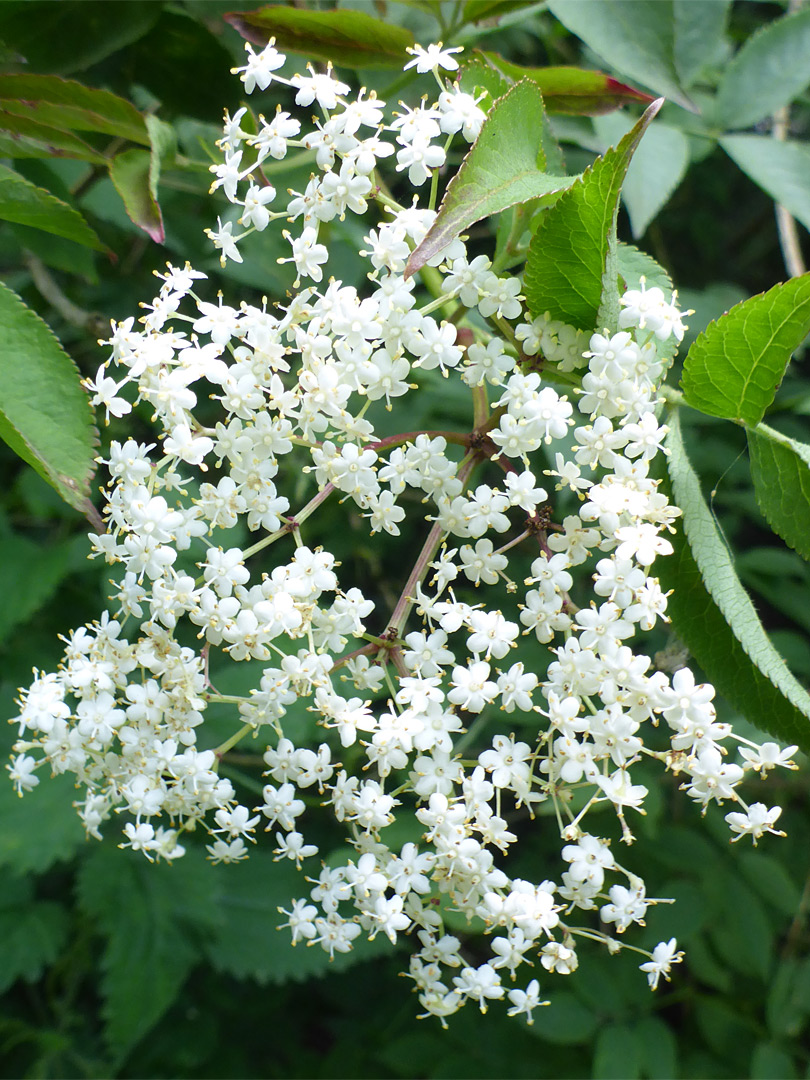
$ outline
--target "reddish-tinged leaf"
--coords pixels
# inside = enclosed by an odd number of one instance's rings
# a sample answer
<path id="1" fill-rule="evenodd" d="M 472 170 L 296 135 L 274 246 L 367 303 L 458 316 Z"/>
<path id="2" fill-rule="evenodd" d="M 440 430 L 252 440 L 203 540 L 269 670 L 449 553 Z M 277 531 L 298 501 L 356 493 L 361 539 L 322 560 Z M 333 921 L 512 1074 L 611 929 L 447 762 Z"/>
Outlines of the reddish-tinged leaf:
<path id="1" fill-rule="evenodd" d="M 165 235 L 161 212 L 151 185 L 151 156 L 148 150 L 130 149 L 117 155 L 110 164 L 110 176 L 115 187 L 123 201 L 128 215 L 132 221 L 145 231 L 155 242 L 162 243 Z"/>
<path id="2" fill-rule="evenodd" d="M 315 60 L 330 61 L 343 67 L 372 68 L 401 68 L 408 57 L 405 49 L 415 43 L 410 31 L 375 18 L 361 11 L 340 10 L 320 11 L 276 5 L 245 12 L 236 12 L 225 15 L 225 20 L 250 42 L 264 47 L 272 36 L 280 50 L 296 52 Z"/>
<path id="3" fill-rule="evenodd" d="M 93 131 L 149 145 L 149 137 L 144 118 L 130 102 L 108 91 L 89 88 L 75 81 L 47 75 L 8 74 L 0 76 L 0 101 L 2 109 L 37 122 L 64 130 Z"/>
<path id="4" fill-rule="evenodd" d="M 543 95 L 544 105 L 548 113 L 584 115 L 599 115 L 633 102 L 649 105 L 654 99 L 649 95 L 634 89 L 603 73 L 569 66 L 554 66 L 539 68 L 525 68 L 505 60 L 497 54 L 489 52 L 479 52 L 480 56 L 499 72 L 517 82 L 525 78 L 530 79 L 537 84 Z"/>

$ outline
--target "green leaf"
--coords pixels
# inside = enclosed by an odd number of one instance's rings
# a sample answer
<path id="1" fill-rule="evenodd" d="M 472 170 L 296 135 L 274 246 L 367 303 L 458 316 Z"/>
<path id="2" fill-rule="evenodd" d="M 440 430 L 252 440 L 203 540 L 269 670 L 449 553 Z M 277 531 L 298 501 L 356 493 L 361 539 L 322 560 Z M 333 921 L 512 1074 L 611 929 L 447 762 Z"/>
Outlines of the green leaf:
<path id="1" fill-rule="evenodd" d="M 497 18 L 512 11 L 525 6 L 526 0 L 467 0 L 464 7 L 464 21 L 468 23 Z"/>
<path id="2" fill-rule="evenodd" d="M 810 445 L 796 441 L 760 423 L 756 428 L 747 429 L 747 434 L 752 474 L 757 502 L 772 529 L 804 558 L 810 561 Z"/>
<path id="3" fill-rule="evenodd" d="M 66 775 L 50 777 L 47 765 L 41 773 L 43 779 L 37 788 L 21 797 L 15 791 L 5 773 L 0 784 L 0 818 L 3 824 L 0 834 L 0 866 L 21 873 L 44 871 L 59 861 L 70 859 L 78 848 L 85 843 L 85 834 L 79 818 L 71 806 L 76 797 L 75 779 Z M 4 880 L 8 876 L 4 869 Z"/>
<path id="4" fill-rule="evenodd" d="M 667 609 L 676 631 L 716 689 L 754 725 L 780 739 L 810 750 L 810 696 L 792 675 L 766 635 L 759 618 L 734 569 L 732 559 L 701 492 L 699 481 L 691 466 L 682 441 L 679 416 L 673 410 L 667 421 L 671 429 L 667 438 L 669 479 L 674 503 L 683 510 L 682 527 L 673 539 L 674 555 L 657 560 L 654 568 L 664 590 L 673 589 Z"/>
<path id="5" fill-rule="evenodd" d="M 626 288 L 630 289 L 639 288 L 642 276 L 647 286 L 660 288 L 666 296 L 673 291 L 672 281 L 668 273 L 653 257 L 630 244 L 619 242 L 617 252 L 620 276 Z"/>
<path id="6" fill-rule="evenodd" d="M 149 188 L 151 194 L 157 206 L 158 189 L 162 168 L 171 166 L 174 161 L 177 150 L 177 137 L 173 127 L 155 116 L 149 116 L 146 122 L 149 134 L 150 145 Z"/>
<path id="7" fill-rule="evenodd" d="M 650 223 L 667 202 L 685 174 L 689 161 L 689 142 L 681 130 L 662 123 L 652 125 L 633 156 L 622 189 L 622 200 L 628 212 L 633 238 L 638 239 L 645 233 Z M 597 118 L 594 123 L 596 132 L 606 145 L 615 145 L 632 126 L 632 122 L 624 116 L 612 115 Z"/>
<path id="8" fill-rule="evenodd" d="M 118 154 L 110 164 L 109 171 L 111 179 L 124 204 L 127 214 L 132 221 L 142 229 L 157 243 L 163 243 L 165 234 L 160 207 L 155 196 L 152 181 L 155 171 L 155 154 L 139 149 L 130 149 Z"/>
<path id="9" fill-rule="evenodd" d="M 587 169 L 545 214 L 531 242 L 524 277 L 524 289 L 529 309 L 535 317 L 549 310 L 551 317 L 585 330 L 612 325 L 618 317 L 618 269 L 615 263 L 615 227 L 622 184 L 634 152 L 642 136 L 663 102 L 661 98 L 649 108 L 615 149 L 610 149 Z"/>
<path id="10" fill-rule="evenodd" d="M 208 869 L 218 880 L 220 893 L 217 907 L 224 921 L 206 938 L 204 946 L 206 956 L 216 969 L 240 979 L 251 978 L 263 985 L 304 979 L 351 966 L 372 956 L 391 951 L 392 946 L 385 935 L 380 935 L 371 943 L 359 937 L 350 953 L 339 954 L 330 962 L 328 954 L 319 947 L 307 947 L 302 941 L 292 947 L 289 928 L 277 929 L 287 918 L 278 908 L 289 910 L 293 899 L 309 894 L 301 874 L 288 862 L 275 862 L 269 854 L 259 851 L 251 854 L 250 859 L 232 866 Z"/>
<path id="11" fill-rule="evenodd" d="M 67 157 L 99 164 L 106 164 L 105 156 L 83 139 L 69 131 L 39 122 L 27 116 L 19 116 L 0 104 L 0 152 L 7 157 Z"/>
<path id="12" fill-rule="evenodd" d="M 712 119 L 720 129 L 748 127 L 769 116 L 798 96 L 810 83 L 810 8 L 803 8 L 763 25 L 747 40 L 724 70 L 713 112 Z"/>
<path id="13" fill-rule="evenodd" d="M 739 854 L 739 869 L 755 891 L 781 914 L 789 918 L 794 916 L 799 909 L 801 901 L 801 893 L 785 867 L 774 857 L 759 851 L 744 851 Z"/>
<path id="14" fill-rule="evenodd" d="M 85 69 L 141 37 L 158 18 L 162 5 L 146 0 L 116 0 L 113 18 L 109 0 L 84 0 L 79 4 L 67 4 L 60 0 L 5 0 L 0 6 L 0 39 L 25 57 L 28 70 L 64 74 Z"/>
<path id="15" fill-rule="evenodd" d="M 4 943 L 0 953 L 0 993 L 5 992 L 19 977 L 30 983 L 36 982 L 45 968 L 54 961 L 65 944 L 68 934 L 69 921 L 66 910 L 57 902 L 34 900 L 32 887 L 27 880 L 5 878 L 0 905 L 0 939 Z"/>
<path id="16" fill-rule="evenodd" d="M 463 63 L 460 70 L 459 80 L 461 88 L 464 92 L 476 96 L 481 90 L 485 90 L 493 102 L 506 94 L 512 84 L 511 80 L 490 64 L 476 55 L 476 59 Z M 486 101 L 482 107 L 487 109 Z"/>
<path id="17" fill-rule="evenodd" d="M 630 103 L 648 104 L 653 100 L 651 96 L 636 90 L 601 72 L 568 66 L 555 66 L 528 68 L 513 63 L 492 52 L 477 53 L 497 71 L 517 82 L 527 78 L 533 81 L 542 92 L 544 105 L 548 113 L 582 115 L 600 115 Z"/>
<path id="18" fill-rule="evenodd" d="M 788 1052 L 782 1047 L 772 1043 L 759 1042 L 754 1050 L 751 1061 L 751 1070 L 750 1075 L 753 1080 L 793 1080 L 797 1075 L 793 1060 Z"/>
<path id="19" fill-rule="evenodd" d="M 19 245 L 32 254 L 47 266 L 81 277 L 91 284 L 97 284 L 99 279 L 94 257 L 91 249 L 38 230 L 18 225 L 12 225 L 11 229 Z"/>
<path id="20" fill-rule="evenodd" d="M 42 230 L 97 250 L 105 250 L 104 245 L 79 211 L 52 195 L 47 191 L 31 183 L 18 173 L 0 164 L 0 219 Z"/>
<path id="21" fill-rule="evenodd" d="M 0 612 L 0 642 L 8 638 L 13 629 L 28 620 L 52 595 L 68 571 L 72 542 L 45 544 L 37 543 L 22 536 L 12 534 L 0 537 L 0 594 L 4 599 Z"/>
<path id="22" fill-rule="evenodd" d="M 752 135 L 723 136 L 718 143 L 745 173 L 769 195 L 788 210 L 806 229 L 810 230 L 810 150 L 805 144 L 789 140 L 779 141 L 770 136 Z"/>
<path id="23" fill-rule="evenodd" d="M 731 0 L 714 0 L 710 2 L 696 3 L 692 0 L 674 0 L 673 8 L 674 22 L 674 61 L 681 85 L 688 88 L 701 76 L 707 67 L 720 65 L 725 58 L 725 36 Z"/>
<path id="24" fill-rule="evenodd" d="M 592 1075 L 595 1080 L 633 1080 L 640 1076 L 640 1049 L 634 1025 L 622 1023 L 612 1023 L 601 1027 L 596 1037 Z"/>
<path id="25" fill-rule="evenodd" d="M 548 9 L 570 31 L 582 40 L 601 58 L 624 75 L 631 77 L 693 112 L 694 106 L 682 88 L 675 62 L 675 24 L 672 0 L 658 0 L 654 3 L 639 3 L 634 0 L 549 0 Z"/>
<path id="26" fill-rule="evenodd" d="M 409 30 L 379 20 L 362 11 L 337 10 L 323 11 L 279 6 L 229 14 L 224 17 L 248 41 L 264 47 L 272 36 L 280 50 L 297 52 L 311 59 L 329 61 L 339 66 L 366 68 L 401 68 L 408 57 L 405 49 L 414 45 L 414 38 Z"/>
<path id="27" fill-rule="evenodd" d="M 131 103 L 109 91 L 89 88 L 75 81 L 49 75 L 8 74 L 0 76 L 0 102 L 3 109 L 54 127 L 70 130 L 97 132 L 149 145 L 149 137 L 144 118 Z"/>
<path id="28" fill-rule="evenodd" d="M 573 182 L 573 178 L 552 176 L 542 171 L 545 164 L 542 142 L 544 118 L 542 97 L 532 82 L 525 81 L 516 85 L 494 104 L 477 139 L 458 172 L 448 185 L 437 217 L 424 239 L 411 255 L 404 276 L 409 277 L 473 223 L 516 204 L 539 198 L 539 205 L 549 205 Z"/>
<path id="29" fill-rule="evenodd" d="M 542 1040 L 561 1045 L 582 1045 L 591 1041 L 599 1023 L 599 1018 L 595 1011 L 586 1007 L 569 991 L 561 990 L 550 996 L 551 1003 L 534 1014 L 534 1023 L 528 1031 Z"/>
<path id="30" fill-rule="evenodd" d="M 88 398 L 80 384 L 76 367 L 45 322 L 25 305 L 14 292 L 0 283 L 0 324 L 3 328 L 4 346 L 0 353 L 0 436 L 49 483 L 53 486 L 65 501 L 87 515 L 94 513 L 90 497 L 90 482 L 95 470 L 95 448 L 98 436 Z"/>
<path id="31" fill-rule="evenodd" d="M 77 887 L 79 905 L 108 940 L 101 963 L 104 973 L 101 985 L 108 1043 L 121 1056 L 125 1055 L 146 1034 L 176 1000 L 191 969 L 199 957 L 199 940 L 213 931 L 219 919 L 214 875 L 198 854 L 190 853 L 176 863 L 152 865 L 140 856 L 127 856 L 114 847 L 100 847 L 80 865 Z"/>
<path id="32" fill-rule="evenodd" d="M 712 921 L 708 929 L 710 939 L 718 955 L 731 969 L 744 975 L 766 979 L 770 968 L 774 944 L 774 932 L 766 911 L 760 899 L 738 874 L 715 868 L 709 885 L 719 897 L 718 906 L 723 913 L 723 917 Z"/>
<path id="33" fill-rule="evenodd" d="M 756 426 L 773 400 L 793 352 L 810 332 L 810 272 L 773 287 L 767 292 L 743 301 L 710 325 L 694 342 L 685 358 L 682 385 L 687 403 L 702 412 Z"/>
<path id="34" fill-rule="evenodd" d="M 677 1043 L 672 1030 L 666 1023 L 656 1016 L 646 1016 L 639 1021 L 635 1029 L 642 1074 L 650 1080 L 668 1080 L 672 1077 L 679 1075 L 677 1059 Z"/>

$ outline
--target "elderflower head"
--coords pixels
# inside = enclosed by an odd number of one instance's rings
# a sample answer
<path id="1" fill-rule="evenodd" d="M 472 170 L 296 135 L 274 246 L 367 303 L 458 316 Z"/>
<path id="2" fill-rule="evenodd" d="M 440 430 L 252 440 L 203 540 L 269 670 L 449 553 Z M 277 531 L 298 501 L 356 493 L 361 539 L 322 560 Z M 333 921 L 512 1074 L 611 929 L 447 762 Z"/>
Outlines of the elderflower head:
<path id="1" fill-rule="evenodd" d="M 352 91 L 331 69 L 281 76 L 285 58 L 271 43 L 236 70 L 247 92 L 291 86 L 301 116 L 282 110 L 244 125 L 245 109 L 225 118 L 213 188 L 232 207 L 207 234 L 222 260 L 242 261 L 241 244 L 285 241 L 296 284 L 282 304 L 214 301 L 200 271 L 169 267 L 143 319 L 114 326 L 105 360 L 88 387 L 107 414 L 123 419 L 142 401 L 154 417 L 151 441 L 110 444 L 103 535 L 92 536 L 93 554 L 120 568 L 107 613 L 67 637 L 62 662 L 21 692 L 10 778 L 20 795 L 37 787 L 46 771 L 76 777 L 78 813 L 90 837 L 121 831 L 122 844 L 152 861 L 184 857 L 186 832 L 207 832 L 212 863 L 241 863 L 258 843 L 302 871 L 302 894 L 282 909 L 291 938 L 335 956 L 362 936 L 415 941 L 408 967 L 422 1010 L 442 1021 L 465 1005 L 502 1007 L 531 1023 L 542 996 L 538 978 L 506 990 L 539 957 L 544 980 L 576 972 L 580 935 L 618 951 L 654 901 L 587 813 L 610 806 L 626 843 L 648 796 L 641 760 L 680 773 L 687 796 L 700 805 L 735 802 L 726 819 L 736 839 L 774 833 L 779 810 L 744 803 L 738 789 L 746 773 L 793 767 L 790 749 L 745 741 L 739 765 L 726 752 L 732 729 L 716 719 L 712 689 L 686 669 L 655 673 L 636 639 L 666 618 L 667 597 L 654 574 L 676 515 L 649 469 L 666 433 L 655 412 L 664 363 L 658 344 L 684 332 L 675 301 L 644 285 L 625 293 L 617 332 L 581 330 L 526 313 L 520 276 L 495 273 L 491 259 L 457 239 L 429 258 L 435 295 L 426 296 L 405 266 L 437 218 L 422 189 L 447 162 L 446 138 L 475 139 L 485 119 L 480 103 L 443 78 L 458 69 L 457 48 L 414 46 L 405 68 L 438 81 L 438 98 L 392 112 L 376 95 Z M 398 589 L 351 577 L 309 522 L 327 501 L 374 547 L 408 528 Z M 509 875 L 523 838 L 547 800 L 559 815 L 560 856 L 536 882 Z M 410 430 L 427 412 L 422 400 L 445 384 L 471 403 L 467 430 Z M 310 178 L 286 196 L 262 180 L 261 165 L 299 147 L 315 156 Z M 220 773 L 230 750 L 249 737 L 262 779 L 251 799 Z M 345 218 L 364 242 L 365 280 L 346 283 L 342 250 L 329 241 Z M 368 221 L 374 170 L 387 168 L 412 195 Z M 482 922 L 488 940 L 471 954 L 444 926 L 447 908 Z M 659 944 L 642 967 L 653 989 L 680 958 L 675 941 Z M 531 365 L 539 354 L 551 371 L 565 374 L 565 394 Z M 314 869 L 331 835 L 320 816 L 330 819 L 338 855 Z M 509 573 L 513 548 L 525 553 L 532 572 Z M 671 745 L 656 750 L 649 729 L 662 723 Z M 558 482 L 550 497 L 542 478 L 548 461 Z M 212 704 L 221 710 L 215 737 L 206 721 Z M 241 693 L 219 693 L 220 674 Z M 539 644 L 551 662 L 534 671 Z M 240 680 L 229 671 L 249 660 Z"/>

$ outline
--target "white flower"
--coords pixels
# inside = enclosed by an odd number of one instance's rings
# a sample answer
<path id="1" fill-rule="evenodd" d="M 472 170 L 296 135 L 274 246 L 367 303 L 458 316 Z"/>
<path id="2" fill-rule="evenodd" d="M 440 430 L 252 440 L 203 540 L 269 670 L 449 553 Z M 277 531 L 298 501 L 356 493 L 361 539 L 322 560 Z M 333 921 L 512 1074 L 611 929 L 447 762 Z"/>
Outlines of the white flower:
<path id="1" fill-rule="evenodd" d="M 258 55 L 254 53 L 250 43 L 245 43 L 245 48 L 248 55 L 248 62 L 244 67 L 231 69 L 233 74 L 239 74 L 241 80 L 244 84 L 246 93 L 250 94 L 257 86 L 261 90 L 265 90 L 269 85 L 273 77 L 272 73 L 283 65 L 286 59 L 285 55 L 277 51 L 274 47 L 275 39 L 271 39 L 267 45 Z"/>
<path id="2" fill-rule="evenodd" d="M 661 942 L 654 948 L 650 961 L 640 965 L 640 970 L 647 973 L 649 986 L 653 991 L 657 988 L 661 974 L 668 980 L 672 963 L 680 962 L 683 958 L 683 953 L 677 951 L 677 943 L 675 938 L 671 938 L 668 942 Z"/>
<path id="3" fill-rule="evenodd" d="M 442 69 L 450 71 L 458 70 L 459 65 L 452 54 L 464 52 L 462 47 L 446 48 L 440 43 L 431 44 L 426 48 L 418 44 L 412 47 L 406 47 L 406 51 L 412 55 L 414 59 L 405 64 L 403 70 L 407 70 L 412 67 L 416 67 L 416 71 L 421 74 Z"/>

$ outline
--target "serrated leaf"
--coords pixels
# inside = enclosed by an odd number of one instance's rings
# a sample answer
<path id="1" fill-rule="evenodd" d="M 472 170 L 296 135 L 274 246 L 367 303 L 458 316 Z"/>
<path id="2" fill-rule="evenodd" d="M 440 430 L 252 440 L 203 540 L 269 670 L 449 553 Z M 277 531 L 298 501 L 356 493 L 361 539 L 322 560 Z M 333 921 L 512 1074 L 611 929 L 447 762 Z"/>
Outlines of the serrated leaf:
<path id="1" fill-rule="evenodd" d="M 725 66 L 711 118 L 720 129 L 748 127 L 769 116 L 798 96 L 810 83 L 810 8 L 804 8 L 785 15 L 761 27 L 747 39 L 730 63 Z"/>
<path id="2" fill-rule="evenodd" d="M 85 843 L 85 834 L 78 817 L 71 807 L 76 797 L 75 781 L 67 776 L 50 777 L 47 765 L 42 772 L 43 779 L 36 789 L 21 797 L 15 791 L 6 774 L 0 780 L 0 818 L 4 824 L 0 832 L 0 867 L 4 868 L 4 877 L 10 869 L 20 873 L 42 872 L 60 860 L 70 859 L 81 845 Z"/>
<path id="3" fill-rule="evenodd" d="M 18 978 L 30 983 L 37 981 L 44 969 L 54 961 L 65 944 L 68 933 L 69 921 L 66 910 L 57 902 L 34 900 L 30 886 L 20 895 L 18 890 L 8 887 L 15 885 L 13 880 L 4 884 L 4 895 L 0 902 L 0 939 L 4 943 L 0 953 L 0 993 L 5 992 Z"/>
<path id="4" fill-rule="evenodd" d="M 611 326 L 618 318 L 618 270 L 615 264 L 615 227 L 622 184 L 634 152 L 642 136 L 664 101 L 660 99 L 652 104 L 615 149 L 610 149 L 583 173 L 546 213 L 530 244 L 524 279 L 524 290 L 530 312 L 536 317 L 549 310 L 551 317 L 585 330 Z"/>
<path id="5" fill-rule="evenodd" d="M 294 898 L 309 895 L 301 873 L 288 862 L 276 862 L 265 852 L 254 852 L 249 860 L 230 867 L 214 868 L 221 891 L 217 907 L 224 920 L 206 940 L 204 946 L 206 955 L 216 969 L 238 978 L 252 978 L 262 985 L 298 980 L 349 967 L 374 955 L 390 952 L 392 947 L 385 935 L 379 935 L 372 943 L 358 937 L 350 953 L 336 954 L 334 960 L 319 946 L 307 947 L 303 941 L 292 947 L 289 929 L 276 929 L 286 920 L 279 908 L 289 910 Z"/>
<path id="6" fill-rule="evenodd" d="M 0 102 L 0 150 L 5 155 L 12 157 L 65 157 L 88 161 L 94 164 L 106 164 L 105 156 L 83 139 L 71 132 L 55 126 L 41 123 L 29 117 L 17 115 L 6 108 Z"/>
<path id="7" fill-rule="evenodd" d="M 475 95 L 477 90 L 485 90 L 493 102 L 506 94 L 512 84 L 508 78 L 477 54 L 475 59 L 463 63 L 460 69 L 459 78 L 461 89 L 466 93 Z"/>
<path id="8" fill-rule="evenodd" d="M 664 590 L 673 590 L 666 609 L 675 629 L 718 692 L 758 728 L 786 742 L 810 749 L 810 696 L 791 673 L 768 638 L 750 599 L 741 585 L 728 550 L 701 493 L 699 481 L 689 461 L 682 440 L 679 416 L 674 411 L 669 417 L 667 469 L 673 500 L 683 511 L 682 526 L 673 540 L 674 555 L 656 561 L 655 570 Z"/>
<path id="9" fill-rule="evenodd" d="M 130 149 L 116 155 L 109 167 L 110 177 L 123 202 L 129 218 L 149 235 L 151 239 L 158 243 L 163 243 L 165 235 L 161 211 L 152 188 L 153 164 L 153 155 L 149 151 L 138 149 Z"/>
<path id="10" fill-rule="evenodd" d="M 41 230 L 98 250 L 105 250 L 104 245 L 79 211 L 26 179 L 18 173 L 0 164 L 0 219 Z"/>
<path id="11" fill-rule="evenodd" d="M 810 272 L 773 287 L 767 292 L 743 301 L 713 323 L 694 341 L 685 358 L 682 385 L 687 403 L 700 411 L 719 417 L 743 422 L 752 427 L 759 423 L 773 400 L 793 352 L 810 332 Z"/>
<path id="12" fill-rule="evenodd" d="M 192 853 L 173 864 L 151 865 L 146 861 L 112 848 L 99 848 L 81 865 L 76 886 L 80 905 L 108 940 L 102 960 L 104 974 L 101 985 L 108 1043 L 123 1057 L 154 1025 L 177 998 L 190 969 L 200 957 L 199 940 L 213 931 L 219 919 L 215 882 L 210 867 Z"/>
<path id="13" fill-rule="evenodd" d="M 25 305 L 13 291 L 0 283 L 0 325 L 3 331 L 3 348 L 0 352 L 0 436 L 49 483 L 53 486 L 64 500 L 86 515 L 92 516 L 94 512 L 90 498 L 90 482 L 95 470 L 95 450 L 97 435 L 89 400 L 80 384 L 76 367 L 45 322 Z"/>
<path id="14" fill-rule="evenodd" d="M 718 143 L 745 173 L 770 196 L 788 210 L 806 229 L 810 230 L 810 150 L 805 144 L 790 140 L 780 141 L 771 136 L 751 135 L 723 136 Z"/>
<path id="15" fill-rule="evenodd" d="M 149 145 L 149 137 L 144 118 L 131 103 L 109 91 L 89 88 L 76 81 L 50 75 L 8 74 L 0 76 L 0 107 L 43 124 L 68 130 L 93 131 Z"/>
<path id="16" fill-rule="evenodd" d="M 675 62 L 675 26 L 672 0 L 658 0 L 654 3 L 639 3 L 634 0 L 549 0 L 548 9 L 570 31 L 582 40 L 601 58 L 624 75 L 629 76 L 688 109 L 695 112 L 695 107 L 681 85 Z"/>
<path id="17" fill-rule="evenodd" d="M 760 423 L 756 428 L 747 429 L 747 435 L 752 475 L 758 505 L 772 529 L 805 559 L 810 560 L 810 445 L 799 442 Z"/>
<path id="18" fill-rule="evenodd" d="M 362 11 L 337 10 L 323 11 L 279 6 L 266 7 L 251 11 L 230 13 L 224 17 L 247 41 L 264 46 L 272 36 L 280 50 L 297 52 L 310 58 L 328 61 L 340 66 L 366 68 L 401 68 L 408 57 L 405 49 L 414 45 L 414 38 L 409 30 L 379 20 Z"/>
<path id="19" fill-rule="evenodd" d="M 573 66 L 555 66 L 527 68 L 513 63 L 492 52 L 480 52 L 481 56 L 496 70 L 516 82 L 527 79 L 535 83 L 542 92 L 545 109 L 548 113 L 576 115 L 598 115 L 610 112 L 628 103 L 650 104 L 653 99 L 650 95 L 638 91 L 599 71 L 578 68 Z"/>
<path id="20" fill-rule="evenodd" d="M 661 123 L 651 126 L 634 155 L 622 187 L 622 201 L 627 210 L 634 239 L 641 238 L 650 223 L 667 202 L 685 174 L 689 161 L 689 142 L 681 130 Z M 633 123 L 622 115 L 598 117 L 594 122 L 596 133 L 608 145 L 615 145 Z"/>
<path id="21" fill-rule="evenodd" d="M 542 147 L 542 135 L 544 118 L 542 97 L 533 83 L 525 81 L 516 85 L 494 104 L 475 143 L 457 173 L 449 183 L 437 217 L 424 239 L 412 253 L 405 270 L 405 277 L 411 276 L 473 223 L 516 204 L 539 198 L 539 205 L 549 205 L 573 182 L 573 178 L 552 176 L 542 171 L 545 163 Z"/>
<path id="22" fill-rule="evenodd" d="M 649 254 L 630 244 L 619 242 L 617 252 L 620 276 L 624 283 L 626 289 L 635 289 L 640 286 L 642 277 L 648 287 L 659 287 L 667 297 L 673 292 L 673 286 L 672 281 L 667 271 Z M 655 347 L 660 348 L 657 342 Z"/>

